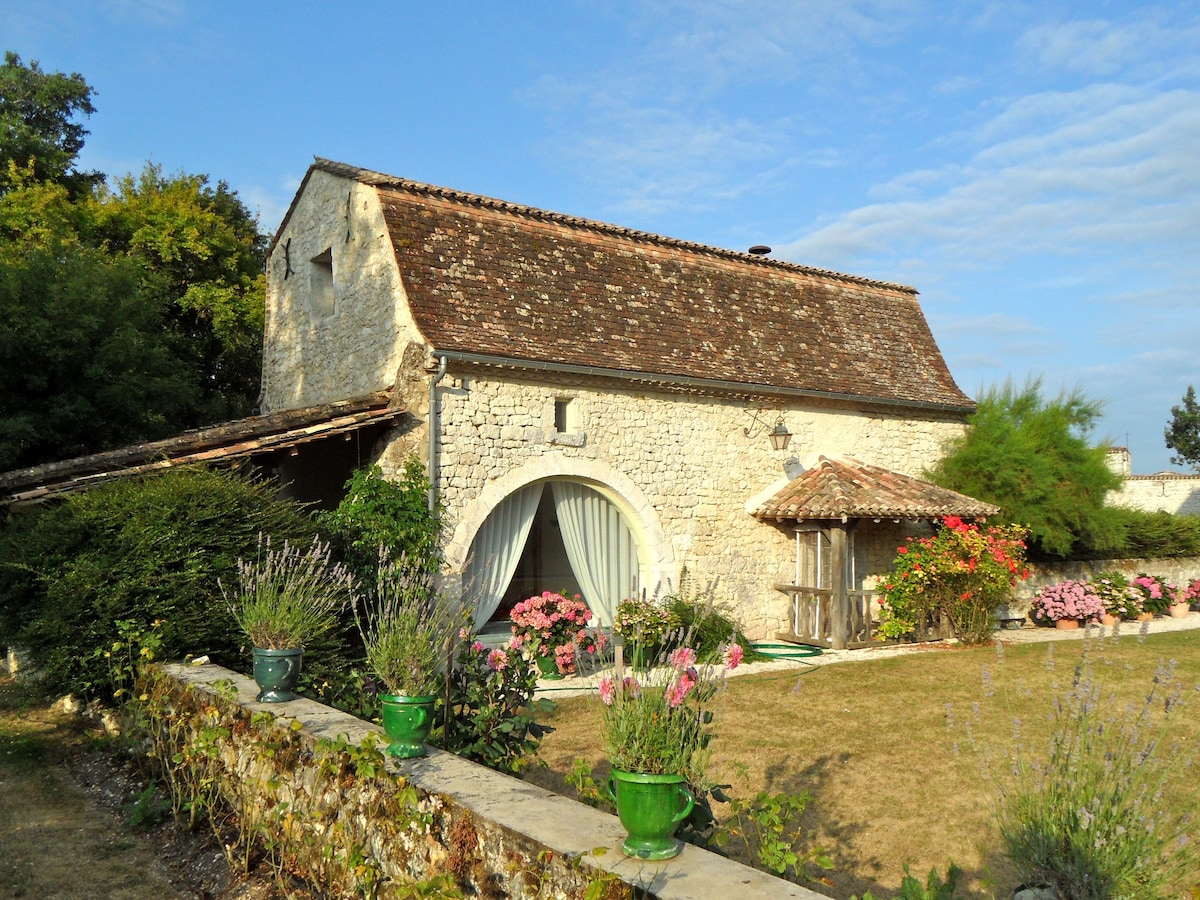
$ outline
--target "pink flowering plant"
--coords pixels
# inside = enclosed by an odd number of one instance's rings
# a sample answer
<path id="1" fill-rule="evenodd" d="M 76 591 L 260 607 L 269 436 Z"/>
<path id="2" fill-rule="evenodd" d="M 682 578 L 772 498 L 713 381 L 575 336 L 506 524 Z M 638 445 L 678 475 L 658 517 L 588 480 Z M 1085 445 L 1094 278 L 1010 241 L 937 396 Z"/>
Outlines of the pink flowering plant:
<path id="1" fill-rule="evenodd" d="M 1200 578 L 1191 580 L 1183 592 L 1183 600 L 1193 606 L 1200 603 Z"/>
<path id="2" fill-rule="evenodd" d="M 1142 593 L 1142 605 L 1145 611 L 1160 614 L 1166 612 L 1169 607 L 1177 602 L 1177 590 L 1175 585 L 1158 576 L 1139 574 L 1130 584 Z"/>
<path id="3" fill-rule="evenodd" d="M 639 677 L 627 676 L 620 680 L 610 676 L 600 679 L 599 690 L 603 715 L 603 748 L 613 768 L 633 773 L 679 775 L 692 784 L 704 783 L 713 716 L 712 704 L 728 673 L 742 662 L 743 651 L 739 644 L 733 643 L 724 646 L 711 662 L 700 662 L 691 647 L 683 646 L 671 651 L 666 664 Z"/>
<path id="4" fill-rule="evenodd" d="M 898 549 L 893 569 L 883 580 L 878 636 L 882 638 L 903 638 L 943 616 L 948 619 L 957 638 L 965 644 L 981 644 L 990 641 L 995 608 L 1012 596 L 1016 583 L 1030 575 L 1024 565 L 1025 556 L 1024 529 L 1018 526 L 985 527 L 948 515 L 934 536 L 909 540 Z"/>
<path id="5" fill-rule="evenodd" d="M 595 653 L 602 638 L 596 636 L 600 633 L 587 629 L 592 613 L 579 595 L 567 596 L 561 593 L 546 591 L 515 604 L 510 614 L 513 638 L 512 646 L 531 656 L 553 657 L 561 674 L 572 674 L 575 668 L 575 657 L 577 650 Z"/>
<path id="6" fill-rule="evenodd" d="M 1088 582 L 1079 580 L 1068 580 L 1040 589 L 1031 602 L 1031 617 L 1035 622 L 1048 623 L 1063 620 L 1092 621 L 1099 618 L 1105 610 L 1104 602 Z"/>
<path id="7" fill-rule="evenodd" d="M 465 629 L 461 633 L 458 655 L 450 676 L 449 692 L 450 706 L 449 715 L 445 717 L 445 748 L 455 753 L 499 771 L 517 774 L 536 760 L 536 751 L 544 734 L 554 729 L 537 723 L 536 716 L 537 708 L 533 696 L 538 680 L 537 672 L 529 666 L 511 640 L 502 647 L 487 647 Z"/>

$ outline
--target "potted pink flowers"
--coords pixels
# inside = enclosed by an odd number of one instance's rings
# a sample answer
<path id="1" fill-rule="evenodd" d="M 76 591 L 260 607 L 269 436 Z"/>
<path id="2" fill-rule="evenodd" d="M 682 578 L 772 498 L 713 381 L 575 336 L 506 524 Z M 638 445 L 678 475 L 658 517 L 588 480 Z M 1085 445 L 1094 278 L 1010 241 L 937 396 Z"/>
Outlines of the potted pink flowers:
<path id="1" fill-rule="evenodd" d="M 679 647 L 668 656 L 669 665 L 653 670 L 641 677 L 603 678 L 598 686 L 603 708 L 603 747 L 613 769 L 606 789 L 629 836 L 621 847 L 626 855 L 641 859 L 668 859 L 678 854 L 683 846 L 673 836 L 680 823 L 690 814 L 695 802 L 688 785 L 704 782 L 712 717 L 710 705 L 727 672 L 741 663 L 743 652 L 739 645 L 730 643 L 713 663 L 699 663 L 692 647 Z"/>
<path id="2" fill-rule="evenodd" d="M 1069 580 L 1042 588 L 1031 601 L 1031 618 L 1038 623 L 1052 623 L 1059 628 L 1078 628 L 1082 622 L 1098 620 L 1105 611 L 1104 602 L 1088 582 Z"/>
<path id="3" fill-rule="evenodd" d="M 545 591 L 516 604 L 511 611 L 513 646 L 530 654 L 544 677 L 551 679 L 559 679 L 574 672 L 576 649 L 594 653 L 603 637 L 588 631 L 588 623 L 592 617 L 591 611 L 578 594 L 571 597 L 555 592 Z"/>

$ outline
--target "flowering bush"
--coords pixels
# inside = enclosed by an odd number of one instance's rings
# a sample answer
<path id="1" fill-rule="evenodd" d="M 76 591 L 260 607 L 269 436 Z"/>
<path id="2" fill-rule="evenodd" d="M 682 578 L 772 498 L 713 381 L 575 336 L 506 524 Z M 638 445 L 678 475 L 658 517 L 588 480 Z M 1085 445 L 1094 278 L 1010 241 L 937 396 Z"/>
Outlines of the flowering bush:
<path id="1" fill-rule="evenodd" d="M 659 645 L 667 634 L 681 625 L 678 615 L 655 598 L 632 598 L 621 601 L 617 608 L 614 623 L 614 630 L 630 641 L 635 641 L 650 646 Z"/>
<path id="2" fill-rule="evenodd" d="M 1143 597 L 1142 604 L 1145 612 L 1162 613 L 1167 611 L 1168 607 L 1176 603 L 1177 590 L 1175 585 L 1168 583 L 1163 579 L 1157 576 L 1140 574 L 1132 580 L 1131 586 L 1140 591 Z"/>
<path id="3" fill-rule="evenodd" d="M 1187 587 L 1183 592 L 1183 599 L 1190 604 L 1195 604 L 1200 603 L 1200 578 L 1191 580 Z"/>
<path id="4" fill-rule="evenodd" d="M 589 632 L 587 625 L 592 616 L 591 612 L 578 594 L 568 597 L 560 593 L 546 591 L 515 604 L 510 614 L 513 636 L 512 647 L 535 656 L 554 657 L 559 673 L 569 674 L 574 672 L 576 649 L 594 654 L 605 638 L 598 632 Z"/>
<path id="5" fill-rule="evenodd" d="M 1143 594 L 1138 588 L 1131 586 L 1127 578 L 1119 572 L 1101 572 L 1089 582 L 1093 591 L 1101 600 L 1107 614 L 1131 621 L 1144 612 L 1143 605 Z"/>
<path id="6" fill-rule="evenodd" d="M 1105 610 L 1104 603 L 1087 581 L 1070 580 L 1042 588 L 1034 597 L 1031 604 L 1031 615 L 1035 622 L 1054 622 L 1060 620 L 1090 621 L 1099 617 Z"/>
<path id="7" fill-rule="evenodd" d="M 899 548 L 893 571 L 884 578 L 879 636 L 894 638 L 909 635 L 935 617 L 946 615 L 958 640 L 968 644 L 986 643 L 990 638 L 995 607 L 1010 597 L 1017 581 L 1029 577 L 1024 565 L 1025 546 L 1020 526 L 982 528 L 948 515 L 936 534 L 928 538 L 910 539 Z"/>
<path id="8" fill-rule="evenodd" d="M 449 679 L 450 708 L 448 716 L 439 716 L 446 721 L 444 748 L 499 771 L 518 773 L 534 759 L 542 737 L 554 729 L 536 723 L 532 701 L 538 678 L 536 670 L 527 665 L 511 642 L 503 648 L 488 648 L 464 630 L 456 662 Z"/>
<path id="9" fill-rule="evenodd" d="M 634 677 L 625 677 L 620 683 L 610 676 L 601 679 L 598 692 L 603 705 L 603 748 L 613 768 L 640 774 L 675 774 L 694 784 L 704 783 L 713 714 L 710 705 L 727 673 L 739 665 L 744 655 L 739 644 L 728 644 L 714 662 L 698 663 L 694 648 L 680 647 L 670 653 L 668 666 L 653 670 L 641 681 Z"/>

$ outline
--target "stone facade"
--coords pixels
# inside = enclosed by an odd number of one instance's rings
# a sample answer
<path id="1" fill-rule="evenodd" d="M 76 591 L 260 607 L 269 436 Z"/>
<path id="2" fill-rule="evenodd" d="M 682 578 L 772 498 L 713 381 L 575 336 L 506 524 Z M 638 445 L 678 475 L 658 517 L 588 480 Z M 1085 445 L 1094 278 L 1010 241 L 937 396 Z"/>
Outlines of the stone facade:
<path id="1" fill-rule="evenodd" d="M 264 412 L 323 404 L 390 388 L 395 380 L 403 347 L 411 340 L 421 340 L 404 299 L 404 291 L 375 191 L 350 180 L 314 170 L 298 195 L 268 261 L 262 395 L 260 405 Z M 332 305 L 321 306 L 315 297 L 321 277 L 332 276 Z M 330 257 L 327 266 L 319 260 L 327 251 Z"/>
<path id="2" fill-rule="evenodd" d="M 714 586 L 716 597 L 734 604 L 751 638 L 770 637 L 788 625 L 787 599 L 773 587 L 796 579 L 796 540 L 792 525 L 759 521 L 750 511 L 821 457 L 849 458 L 918 477 L 960 430 L 971 404 L 950 379 L 910 289 L 768 261 L 418 186 L 388 187 L 379 175 L 320 163 L 309 172 L 269 251 L 262 408 L 268 413 L 392 388 L 396 403 L 415 418 L 379 443 L 372 454 L 387 475 L 396 473 L 410 453 L 430 461 L 429 423 L 437 422 L 432 458 L 448 531 L 446 557 L 452 578 L 462 568 L 479 528 L 500 502 L 527 484 L 561 478 L 587 484 L 619 509 L 639 548 L 639 585 L 648 591 L 675 581 L 685 565 L 695 587 Z M 859 522 L 858 579 L 885 570 L 911 526 L 896 522 Z M 592 288 L 582 269 L 603 264 L 604 284 L 623 279 L 642 331 L 615 334 L 633 321 L 606 308 L 597 325 L 599 300 L 578 301 L 570 292 Z M 714 285 L 748 311 L 761 302 L 762 319 L 781 315 L 780 323 L 700 321 L 679 312 L 713 308 Z M 766 433 L 781 417 L 794 437 L 786 451 L 772 451 Z M 678 340 L 655 332 L 655 315 L 687 324 L 687 336 Z M 460 338 L 469 322 L 488 343 L 486 358 Z M 501 332 L 515 335 L 512 364 L 496 356 Z M 605 335 L 611 332 L 626 361 L 608 359 Z M 679 273 L 646 285 L 667 258 Z M 867 373 L 859 395 L 848 393 L 857 371 Z M 739 383 L 749 358 L 756 383 Z M 563 297 L 549 297 L 561 267 Z M 626 368 L 665 360 L 662 371 Z M 540 341 L 548 352 L 543 360 L 530 356 Z M 807 336 L 788 337 L 793 319 Z"/>
<path id="3" fill-rule="evenodd" d="M 909 474 L 918 475 L 963 426 L 954 419 L 792 404 L 770 410 L 771 424 L 781 415 L 794 435 L 787 451 L 773 451 L 762 428 L 753 426 L 755 407 L 738 398 L 690 396 L 641 390 L 601 383 L 568 385 L 465 372 L 448 377 L 439 390 L 441 433 L 438 449 L 439 488 L 446 510 L 449 540 L 446 556 L 452 570 L 461 566 L 484 519 L 503 499 L 529 483 L 562 477 L 590 484 L 620 508 L 644 553 L 642 583 L 648 590 L 677 581 L 681 567 L 687 566 L 695 585 L 714 584 L 717 597 L 735 604 L 751 637 L 766 637 L 783 628 L 787 620 L 786 600 L 773 585 L 792 582 L 795 571 L 795 539 L 790 527 L 762 523 L 748 513 L 762 496 L 774 492 L 822 455 L 855 458 Z M 890 524 L 861 528 L 860 555 L 868 575 L 888 567 L 906 530 Z M 394 471 L 417 445 L 412 435 L 390 444 L 380 457 L 386 471 Z M 564 434 L 555 429 L 555 401 L 570 400 L 578 427 Z"/>

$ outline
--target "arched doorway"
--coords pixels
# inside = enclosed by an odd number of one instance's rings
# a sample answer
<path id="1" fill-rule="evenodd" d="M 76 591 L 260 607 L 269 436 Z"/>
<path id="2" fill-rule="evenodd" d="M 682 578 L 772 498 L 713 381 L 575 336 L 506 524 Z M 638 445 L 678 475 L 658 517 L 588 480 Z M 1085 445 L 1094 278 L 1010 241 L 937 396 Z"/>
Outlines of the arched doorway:
<path id="1" fill-rule="evenodd" d="M 507 623 L 508 611 L 520 600 L 545 590 L 579 592 L 600 623 L 611 626 L 617 604 L 641 589 L 643 556 L 633 530 L 615 502 L 591 485 L 564 477 L 530 483 L 509 495 L 493 509 L 475 535 L 463 571 L 464 594 L 476 605 L 475 628 L 484 629 L 488 623 Z"/>

